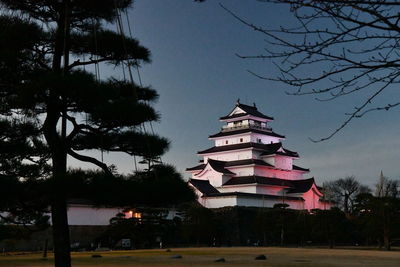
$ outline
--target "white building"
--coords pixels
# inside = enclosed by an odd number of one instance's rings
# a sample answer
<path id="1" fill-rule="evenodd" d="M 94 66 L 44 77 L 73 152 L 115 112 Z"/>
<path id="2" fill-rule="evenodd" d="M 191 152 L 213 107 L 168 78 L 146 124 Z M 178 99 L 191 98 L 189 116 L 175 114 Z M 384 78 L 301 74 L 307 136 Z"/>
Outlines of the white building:
<path id="1" fill-rule="evenodd" d="M 198 201 L 204 206 L 210 208 L 217 208 L 227 206 L 239 206 L 272 207 L 276 204 L 288 204 L 291 209 L 326 209 L 331 207 L 330 203 L 322 200 L 323 194 L 315 183 L 314 178 L 303 179 L 309 170 L 293 164 L 293 161 L 299 158 L 298 153 L 284 148 L 281 142 L 286 138 L 272 131 L 268 124 L 274 119 L 258 111 L 256 107 L 242 104 L 238 101 L 234 109 L 226 116 L 219 119 L 226 124 L 219 133 L 209 136 L 209 139 L 215 141 L 215 146 L 197 153 L 204 158 L 197 166 L 187 169 L 192 175 L 189 183 L 195 190 L 198 196 Z"/>

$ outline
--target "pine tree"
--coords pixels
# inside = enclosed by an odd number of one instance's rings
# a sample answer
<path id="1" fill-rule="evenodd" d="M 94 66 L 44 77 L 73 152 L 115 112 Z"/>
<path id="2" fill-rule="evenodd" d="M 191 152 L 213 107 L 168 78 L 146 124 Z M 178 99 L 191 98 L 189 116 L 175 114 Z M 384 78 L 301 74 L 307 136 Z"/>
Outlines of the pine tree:
<path id="1" fill-rule="evenodd" d="M 146 178 L 155 181 L 163 180 L 158 175 L 168 176 L 167 181 L 176 181 L 175 201 L 194 198 L 176 172 L 169 167 L 158 167 L 132 177 L 119 176 L 113 167 L 81 152 L 89 150 L 99 150 L 109 152 L 121 152 L 142 157 L 149 162 L 163 154 L 168 147 L 168 140 L 157 136 L 144 133 L 139 130 L 141 123 L 158 120 L 158 115 L 148 103 L 157 99 L 157 94 L 153 89 L 113 78 L 101 80 L 84 68 L 102 62 L 118 66 L 150 62 L 150 52 L 136 40 L 114 32 L 104 27 L 106 23 L 116 22 L 120 11 L 130 7 L 133 0 L 0 0 L 3 12 L 0 16 L 0 167 L 1 209 L 11 211 L 15 214 L 26 214 L 25 218 L 19 218 L 26 222 L 38 221 L 39 213 L 51 208 L 55 262 L 56 267 L 71 266 L 69 232 L 67 218 L 67 198 L 78 195 L 93 198 L 103 203 L 120 204 L 117 200 L 122 191 L 140 185 L 145 189 L 142 180 Z M 94 164 L 101 172 L 71 171 L 67 168 L 67 157 Z"/>

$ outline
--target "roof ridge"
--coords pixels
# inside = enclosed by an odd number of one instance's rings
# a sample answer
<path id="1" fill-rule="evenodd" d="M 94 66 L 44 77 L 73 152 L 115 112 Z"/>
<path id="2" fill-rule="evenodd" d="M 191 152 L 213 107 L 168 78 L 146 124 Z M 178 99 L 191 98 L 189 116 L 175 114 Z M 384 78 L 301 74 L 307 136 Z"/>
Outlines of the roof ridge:
<path id="1" fill-rule="evenodd" d="M 240 103 L 236 106 L 241 107 L 242 106 L 246 107 L 256 110 L 258 110 L 256 106 L 253 105 L 253 106 L 241 103 Z"/>
<path id="2" fill-rule="evenodd" d="M 209 158 L 208 157 L 207 162 L 212 161 L 216 162 L 225 163 L 229 161 L 216 160 L 216 159 Z"/>

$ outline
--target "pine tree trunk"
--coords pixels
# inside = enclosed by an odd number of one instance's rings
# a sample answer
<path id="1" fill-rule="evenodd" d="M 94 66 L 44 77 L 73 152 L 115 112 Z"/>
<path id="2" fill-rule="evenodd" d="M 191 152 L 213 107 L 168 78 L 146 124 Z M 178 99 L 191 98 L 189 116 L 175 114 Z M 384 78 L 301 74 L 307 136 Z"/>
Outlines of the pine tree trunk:
<path id="1" fill-rule="evenodd" d="M 70 248 L 70 243 L 69 230 L 67 216 L 67 212 L 66 199 L 58 198 L 53 200 L 52 207 L 52 214 L 53 234 L 53 238 L 55 258 L 55 267 L 71 267 Z"/>
<path id="2" fill-rule="evenodd" d="M 67 153 L 65 136 L 66 132 L 64 125 L 60 136 L 57 130 L 58 123 L 60 119 L 60 114 L 65 112 L 63 103 L 60 99 L 60 95 L 55 90 L 51 90 L 49 100 L 47 104 L 47 116 L 44 125 L 44 134 L 52 155 L 52 169 L 54 191 L 52 199 L 51 207 L 53 234 L 54 253 L 55 261 L 55 267 L 71 267 L 70 242 L 69 230 L 67 214 L 67 199 L 64 184 L 67 172 Z M 56 38 L 54 45 L 54 51 L 52 69 L 54 73 L 61 73 L 61 66 L 62 56 L 68 52 L 66 47 L 69 28 L 67 24 L 69 23 L 66 16 L 69 0 L 63 0 L 64 7 L 57 11 L 60 15 L 57 24 Z"/>
<path id="3" fill-rule="evenodd" d="M 53 180 L 54 192 L 52 200 L 51 209 L 52 216 L 53 236 L 55 263 L 55 267 L 71 267 L 70 242 L 70 237 L 67 213 L 67 200 L 65 188 L 67 168 L 67 154 L 60 144 L 60 148 L 57 152 L 53 150 Z"/>

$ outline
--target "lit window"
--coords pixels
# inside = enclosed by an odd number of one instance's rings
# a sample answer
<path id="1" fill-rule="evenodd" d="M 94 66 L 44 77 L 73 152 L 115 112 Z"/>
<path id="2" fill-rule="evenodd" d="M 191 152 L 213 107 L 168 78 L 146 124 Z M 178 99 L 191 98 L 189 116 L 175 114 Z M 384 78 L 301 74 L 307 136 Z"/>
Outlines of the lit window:
<path id="1" fill-rule="evenodd" d="M 125 213 L 125 218 L 130 218 L 141 219 L 142 216 L 140 212 L 136 212 L 131 210 Z"/>

